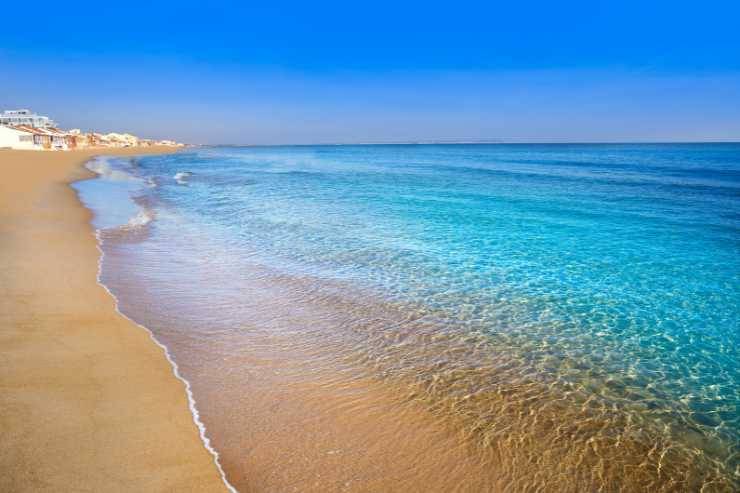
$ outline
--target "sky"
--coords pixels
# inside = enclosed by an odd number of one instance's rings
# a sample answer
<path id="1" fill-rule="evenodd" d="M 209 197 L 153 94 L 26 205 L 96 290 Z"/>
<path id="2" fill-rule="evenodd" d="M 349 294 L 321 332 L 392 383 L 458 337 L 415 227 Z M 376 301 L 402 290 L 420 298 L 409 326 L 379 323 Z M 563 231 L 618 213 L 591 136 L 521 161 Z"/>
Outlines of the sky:
<path id="1" fill-rule="evenodd" d="M 22 2 L 10 2 L 2 7 L 4 20 L 0 29 L 0 109 L 28 108 L 52 117 L 63 127 L 102 131 L 128 131 L 143 136 L 209 144 L 280 144 L 480 140 L 552 142 L 671 141 L 740 141 L 740 2 L 725 0 L 685 1 L 643 0 L 431 2 L 377 0 L 373 2 L 140 2 L 136 0 L 121 4 L 79 1 L 66 5 L 39 0 L 30 8 Z"/>

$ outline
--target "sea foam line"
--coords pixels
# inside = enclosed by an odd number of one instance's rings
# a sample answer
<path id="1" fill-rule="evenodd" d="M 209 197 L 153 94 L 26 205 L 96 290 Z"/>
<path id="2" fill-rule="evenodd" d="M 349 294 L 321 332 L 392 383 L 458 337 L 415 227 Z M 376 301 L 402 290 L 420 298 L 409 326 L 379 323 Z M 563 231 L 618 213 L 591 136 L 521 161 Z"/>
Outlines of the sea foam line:
<path id="1" fill-rule="evenodd" d="M 223 482 L 227 489 L 232 493 L 238 493 L 235 487 L 230 484 L 220 463 L 219 454 L 212 446 L 206 432 L 206 428 L 200 419 L 199 411 L 197 410 L 195 398 L 192 392 L 190 382 L 180 374 L 178 365 L 172 357 L 167 347 L 159 341 L 151 330 L 145 326 L 135 321 L 122 312 L 119 307 L 119 300 L 101 280 L 103 258 L 105 254 L 102 248 L 102 239 L 100 236 L 100 230 L 96 230 L 94 234 L 97 240 L 96 246 L 100 254 L 98 262 L 97 283 L 113 298 L 116 312 L 124 318 L 148 333 L 152 341 L 163 350 L 167 360 L 170 364 L 176 378 L 180 380 L 185 386 L 190 411 L 194 421 L 199 431 L 200 438 L 205 448 L 211 455 Z"/>
<path id="2" fill-rule="evenodd" d="M 125 319 L 147 332 L 154 343 L 162 349 L 173 371 L 174 376 L 184 384 L 186 393 L 188 400 L 188 406 L 194 422 L 199 431 L 199 436 L 204 447 L 211 455 L 215 465 L 225 486 L 230 493 L 239 493 L 236 489 L 228 480 L 219 459 L 220 455 L 213 447 L 207 435 L 207 431 L 205 426 L 201 420 L 192 391 L 190 382 L 180 374 L 178 365 L 171 355 L 168 348 L 158 340 L 152 331 L 145 326 L 133 320 L 121 311 L 119 305 L 119 300 L 101 279 L 104 258 L 105 254 L 102 245 L 103 240 L 101 237 L 99 229 L 95 229 L 94 234 L 96 241 L 96 247 L 100 253 L 97 264 L 96 282 L 114 299 L 115 311 Z M 76 193 L 79 203 L 84 205 L 77 192 L 74 188 L 70 187 Z"/>

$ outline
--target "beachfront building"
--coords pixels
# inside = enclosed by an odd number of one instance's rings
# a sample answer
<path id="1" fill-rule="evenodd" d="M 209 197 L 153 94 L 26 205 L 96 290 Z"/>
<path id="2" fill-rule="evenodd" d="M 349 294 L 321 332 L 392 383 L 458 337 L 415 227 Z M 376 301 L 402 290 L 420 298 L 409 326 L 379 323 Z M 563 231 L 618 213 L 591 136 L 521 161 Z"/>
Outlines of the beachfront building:
<path id="1" fill-rule="evenodd" d="M 95 138 L 93 133 L 85 133 L 78 129 L 73 129 L 67 132 L 68 140 L 68 144 L 70 148 L 86 148 L 95 146 Z"/>
<path id="2" fill-rule="evenodd" d="M 17 128 L 0 124 L 0 148 L 18 149 L 25 150 L 30 150 L 41 149 L 36 143 L 33 131 L 26 130 L 22 128 Z"/>
<path id="3" fill-rule="evenodd" d="M 185 145 L 184 144 L 176 142 L 177 141 L 167 140 L 161 140 L 156 142 L 157 145 L 167 146 L 174 147 L 182 147 Z"/>
<path id="4" fill-rule="evenodd" d="M 33 140 L 33 149 L 40 150 L 48 150 L 52 149 L 52 135 L 44 129 L 37 128 L 23 125 L 17 125 L 15 126 L 8 126 L 8 127 L 31 135 Z"/>
<path id="5" fill-rule="evenodd" d="M 49 128 L 37 129 L 50 135 L 51 141 L 51 148 L 55 150 L 70 150 L 73 146 L 72 144 L 73 140 L 67 133 L 59 129 L 52 127 Z"/>
<path id="6" fill-rule="evenodd" d="M 0 125 L 0 135 L 4 135 L 3 143 L 0 147 L 7 147 L 15 149 L 54 150 L 68 150 L 76 147 L 76 142 L 73 136 L 57 128 L 37 128 L 25 125 Z"/>
<path id="7" fill-rule="evenodd" d="M 131 134 L 125 133 L 109 133 L 104 136 L 111 146 L 116 147 L 135 147 L 139 145 L 139 138 Z"/>
<path id="8" fill-rule="evenodd" d="M 94 132 L 90 134 L 89 138 L 92 146 L 99 147 L 110 147 L 111 145 L 110 141 L 102 134 Z"/>
<path id="9" fill-rule="evenodd" d="M 27 110 L 4 111 L 0 116 L 0 148 L 47 150 L 65 150 L 94 147 L 139 147 L 156 145 L 179 146 L 183 145 L 170 140 L 156 141 L 148 139 L 140 139 L 136 136 L 128 133 L 119 133 L 113 132 L 106 134 L 94 132 L 83 133 L 80 129 L 74 129 L 67 131 L 56 128 L 48 117 L 36 115 Z"/>
<path id="10" fill-rule="evenodd" d="M 0 124 L 9 125 L 23 125 L 35 128 L 46 128 L 55 127 L 56 125 L 53 120 L 52 120 L 46 116 L 36 114 L 27 109 L 20 109 L 16 110 L 9 110 L 3 111 L 0 115 Z"/>

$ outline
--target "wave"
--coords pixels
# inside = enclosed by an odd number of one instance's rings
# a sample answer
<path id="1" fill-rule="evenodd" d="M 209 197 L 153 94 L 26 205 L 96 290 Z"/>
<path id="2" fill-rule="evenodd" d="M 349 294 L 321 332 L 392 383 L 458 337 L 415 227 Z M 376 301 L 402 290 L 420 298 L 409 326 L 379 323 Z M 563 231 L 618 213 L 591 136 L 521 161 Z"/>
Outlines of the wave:
<path id="1" fill-rule="evenodd" d="M 186 171 L 184 172 L 180 172 L 176 173 L 173 177 L 178 184 L 187 184 L 187 179 L 194 173 Z"/>
<path id="2" fill-rule="evenodd" d="M 148 209 L 142 209 L 134 216 L 129 220 L 127 224 L 122 227 L 128 229 L 135 229 L 143 227 L 147 225 L 154 219 L 155 215 L 153 211 Z"/>
<path id="3" fill-rule="evenodd" d="M 129 181 L 140 182 L 141 179 L 131 174 L 111 166 L 110 161 L 104 157 L 99 157 L 91 160 L 86 163 L 86 168 L 100 176 L 109 180 L 116 181 Z"/>

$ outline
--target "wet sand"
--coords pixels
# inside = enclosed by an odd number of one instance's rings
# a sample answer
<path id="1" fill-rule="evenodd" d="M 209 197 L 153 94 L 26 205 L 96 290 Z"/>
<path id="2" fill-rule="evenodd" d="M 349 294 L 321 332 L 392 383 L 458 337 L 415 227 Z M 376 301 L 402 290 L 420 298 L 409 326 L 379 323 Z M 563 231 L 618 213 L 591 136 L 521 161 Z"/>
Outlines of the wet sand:
<path id="1" fill-rule="evenodd" d="M 172 152 L 171 148 L 113 149 L 64 152 L 0 151 L 0 366 L 0 491 L 226 491 L 213 459 L 204 446 L 190 412 L 184 384 L 176 378 L 163 350 L 153 342 L 148 333 L 116 312 L 113 298 L 97 282 L 99 252 L 89 223 L 90 215 L 67 184 L 88 174 L 80 165 L 95 154 L 126 154 Z"/>

